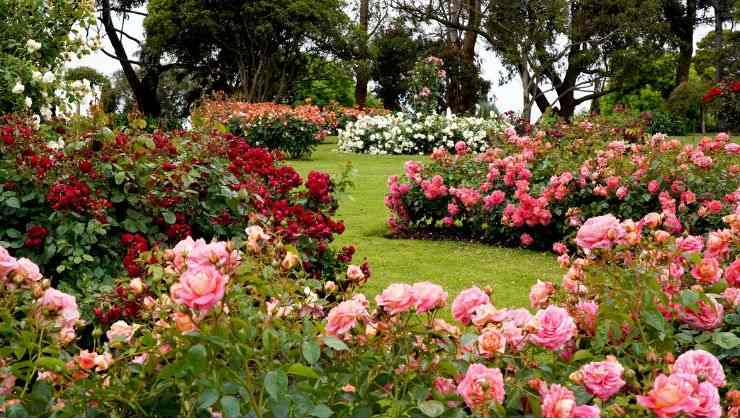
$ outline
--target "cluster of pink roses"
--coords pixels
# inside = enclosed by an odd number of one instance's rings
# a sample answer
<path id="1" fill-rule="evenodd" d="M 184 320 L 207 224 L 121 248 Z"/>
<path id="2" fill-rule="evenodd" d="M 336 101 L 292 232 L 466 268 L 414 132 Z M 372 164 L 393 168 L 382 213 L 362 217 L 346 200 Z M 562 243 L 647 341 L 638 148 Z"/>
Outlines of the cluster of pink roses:
<path id="1" fill-rule="evenodd" d="M 224 295 L 225 287 L 229 280 L 229 275 L 238 264 L 240 260 L 239 252 L 231 248 L 230 244 L 226 242 L 215 242 L 207 243 L 202 239 L 195 241 L 188 236 L 174 247 L 171 255 L 174 268 L 181 273 L 178 282 L 172 285 L 170 292 L 173 300 L 177 303 L 183 304 L 194 310 L 201 311 L 207 311 L 220 302 Z M 256 247 L 260 238 L 259 234 L 248 228 L 248 240 L 252 247 Z"/>

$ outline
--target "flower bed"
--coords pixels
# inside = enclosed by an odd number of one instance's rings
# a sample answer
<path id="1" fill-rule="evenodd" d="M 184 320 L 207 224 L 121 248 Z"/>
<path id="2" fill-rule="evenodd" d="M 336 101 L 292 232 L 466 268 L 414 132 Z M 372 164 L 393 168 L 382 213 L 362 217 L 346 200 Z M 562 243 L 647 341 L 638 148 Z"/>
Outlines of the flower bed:
<path id="1" fill-rule="evenodd" d="M 617 129 L 598 123 L 585 121 L 578 125 L 539 132 L 531 137 L 520 137 L 511 128 L 496 145 L 482 153 L 475 154 L 462 142 L 452 154 L 441 148 L 435 150 L 428 165 L 413 161 L 406 162 L 405 175 L 389 179 L 390 192 L 386 197 L 386 205 L 391 211 L 389 225 L 396 234 L 427 234 L 471 238 L 484 241 L 544 248 L 555 242 L 569 240 L 585 219 L 609 212 L 621 218 L 635 218 L 650 212 L 659 212 L 674 233 L 686 230 L 693 233 L 704 233 L 719 226 L 721 216 L 730 212 L 740 203 L 740 146 L 723 133 L 713 139 L 705 138 L 696 146 L 686 145 L 658 134 L 643 142 L 630 141 L 634 131 Z"/>
<path id="2" fill-rule="evenodd" d="M 497 308 L 487 292 L 474 286 L 461 292 L 450 304 L 455 323 L 445 321 L 440 312 L 448 303 L 448 294 L 434 283 L 392 284 L 376 297 L 374 304 L 353 290 L 368 278 L 361 267 L 351 266 L 334 281 L 322 285 L 302 271 L 299 256 L 269 231 L 250 225 L 245 241 L 207 243 L 186 238 L 170 250 L 156 249 L 146 253 L 148 267 L 140 278 L 122 281 L 113 293 L 97 295 L 102 305 L 122 300 L 141 302 L 140 309 L 111 324 L 105 313 L 87 321 L 80 315 L 74 298 L 51 287 L 31 261 L 15 258 L 0 247 L 0 319 L 6 332 L 0 339 L 9 352 L 3 356 L 1 408 L 6 415 L 65 416 L 387 416 L 626 417 L 665 416 L 716 417 L 740 413 L 738 362 L 740 322 L 740 212 L 724 217 L 727 226 L 704 237 L 671 235 L 665 223 L 649 214 L 638 221 L 620 221 L 609 214 L 587 221 L 578 233 L 580 253 L 559 258 L 568 269 L 560 284 L 539 281 L 529 294 L 534 313 L 525 308 Z"/>
<path id="3" fill-rule="evenodd" d="M 460 117 L 453 115 L 444 115 L 432 114 L 421 116 L 403 113 L 397 113 L 390 115 L 367 116 L 347 125 L 344 130 L 339 130 L 338 146 L 341 151 L 374 154 L 422 154 L 429 153 L 436 148 L 453 149 L 456 143 L 462 141 L 471 149 L 483 152 L 489 145 L 488 137 L 489 131 L 498 131 L 502 126 L 497 121 L 471 117 Z"/>
<path id="4" fill-rule="evenodd" d="M 287 242 L 295 244 L 305 257 L 306 268 L 317 278 L 327 278 L 334 265 L 344 264 L 329 247 L 330 242 L 345 229 L 343 224 L 332 217 L 337 208 L 334 192 L 339 186 L 325 173 L 311 172 L 305 180 L 293 169 L 267 150 L 251 146 L 241 138 L 216 132 L 182 131 L 146 133 L 137 131 L 114 132 L 105 127 L 85 127 L 43 126 L 37 131 L 18 118 L 4 117 L 0 126 L 0 219 L 0 243 L 41 264 L 43 271 L 59 284 L 90 292 L 110 284 L 124 269 L 132 276 L 139 276 L 144 269 L 139 258 L 141 253 L 165 244 L 173 244 L 190 235 L 208 238 L 238 237 L 247 225 L 257 223 L 270 227 Z"/>

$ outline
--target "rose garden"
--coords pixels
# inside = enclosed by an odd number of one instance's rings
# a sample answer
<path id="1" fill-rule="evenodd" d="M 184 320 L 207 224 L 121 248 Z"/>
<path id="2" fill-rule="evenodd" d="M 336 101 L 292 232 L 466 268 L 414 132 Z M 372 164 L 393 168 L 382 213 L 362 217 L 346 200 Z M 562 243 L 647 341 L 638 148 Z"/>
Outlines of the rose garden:
<path id="1" fill-rule="evenodd" d="M 255 70 L 253 90 L 242 82 L 235 88 L 217 73 L 237 59 L 225 53 L 220 63 L 193 60 L 209 26 L 197 22 L 246 13 L 223 5 L 201 10 L 196 22 L 181 6 L 160 1 L 63 5 L 14 0 L 16 8 L 0 6 L 9 23 L 1 23 L 0 146 L 0 415 L 17 417 L 740 417 L 740 138 L 740 87 L 737 58 L 723 55 L 724 76 L 689 88 L 708 52 L 698 49 L 688 77 L 657 110 L 644 111 L 646 93 L 602 94 L 601 109 L 565 112 L 566 91 L 537 119 L 523 109 L 521 115 L 459 104 L 472 70 L 426 44 L 402 72 L 405 92 L 387 100 L 389 74 L 363 70 L 361 62 L 383 63 L 383 42 L 400 49 L 399 34 L 373 41 L 365 21 L 364 39 L 353 32 L 338 37 L 368 48 L 352 48 L 354 80 L 365 78 L 365 99 L 344 105 L 335 85 L 288 83 L 290 95 L 278 96 L 286 82 Z M 145 14 L 146 40 L 133 73 L 122 72 L 125 94 L 70 66 L 71 56 L 94 54 L 104 41 L 89 34 L 99 22 L 106 33 L 111 14 Z M 199 92 L 178 120 L 175 110 L 189 95 L 168 96 L 157 90 L 159 112 L 143 100 L 151 69 L 169 90 L 183 93 L 183 79 Z M 311 22 L 310 30 L 329 37 L 322 10 L 334 1 L 277 2 Z M 614 29 L 636 44 L 600 47 L 614 63 L 653 36 L 626 25 Z M 513 11 L 492 2 L 469 1 L 461 7 L 470 26 L 477 6 L 489 22 Z M 410 20 L 455 24 L 413 8 L 413 2 L 394 1 L 393 11 Z M 683 112 L 684 132 L 676 132 L 674 99 L 679 96 L 701 113 Z M 166 57 L 191 67 L 181 78 L 165 79 Z M 294 46 L 302 54 L 326 39 L 290 28 L 306 38 Z M 506 60 L 505 48 L 489 24 L 486 41 Z M 623 1 L 614 6 L 625 19 L 635 10 L 645 6 Z M 311 69 L 317 57 L 291 56 L 283 49 L 275 51 Z M 727 1 L 725 23 L 737 20 L 739 5 Z M 360 11 L 378 17 L 372 2 L 360 1 Z M 616 91 L 620 72 L 598 88 Z M 737 45 L 737 31 L 728 30 L 726 50 Z M 164 46 L 159 60 L 147 67 L 151 52 Z M 123 70 L 135 60 L 123 57 L 113 40 Z M 367 92 L 368 79 L 383 102 Z M 254 92 L 272 87 L 271 98 Z M 385 36 L 395 27 L 381 21 Z M 189 29 L 176 32 L 162 21 Z M 199 30 L 197 43 L 185 33 Z M 234 67 L 230 76 L 246 77 Z"/>

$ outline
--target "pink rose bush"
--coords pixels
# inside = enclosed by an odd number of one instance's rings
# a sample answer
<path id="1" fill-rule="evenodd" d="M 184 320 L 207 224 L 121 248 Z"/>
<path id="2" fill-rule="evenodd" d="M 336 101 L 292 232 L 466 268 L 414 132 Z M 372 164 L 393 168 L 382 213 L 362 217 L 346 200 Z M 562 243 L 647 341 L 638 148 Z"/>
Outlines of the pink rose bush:
<path id="1" fill-rule="evenodd" d="M 457 387 L 458 394 L 462 396 L 467 405 L 472 409 L 480 412 L 485 415 L 489 412 L 489 405 L 497 403 L 503 403 L 505 395 L 503 376 L 500 370 L 496 368 L 488 368 L 484 365 L 480 364 L 471 364 L 466 372 L 464 377 Z"/>
<path id="2" fill-rule="evenodd" d="M 697 145 L 683 145 L 677 140 L 658 135 L 647 138 L 636 138 L 622 128 L 597 120 L 587 124 L 559 125 L 556 131 L 546 129 L 521 137 L 512 129 L 493 137 L 489 149 L 477 153 L 432 153 L 431 162 L 424 164 L 407 162 L 405 166 L 415 168 L 410 176 L 391 178 L 386 203 L 391 212 L 388 224 L 393 233 L 403 236 L 427 235 L 450 236 L 465 235 L 471 239 L 544 249 L 577 233 L 576 244 L 585 249 L 604 249 L 636 236 L 615 222 L 628 219 L 637 220 L 650 213 L 649 225 L 661 220 L 666 231 L 673 234 L 688 231 L 694 235 L 706 233 L 721 226 L 721 216 L 731 213 L 740 202 L 739 171 L 735 155 L 713 144 L 727 145 L 726 134 L 722 133 Z"/>

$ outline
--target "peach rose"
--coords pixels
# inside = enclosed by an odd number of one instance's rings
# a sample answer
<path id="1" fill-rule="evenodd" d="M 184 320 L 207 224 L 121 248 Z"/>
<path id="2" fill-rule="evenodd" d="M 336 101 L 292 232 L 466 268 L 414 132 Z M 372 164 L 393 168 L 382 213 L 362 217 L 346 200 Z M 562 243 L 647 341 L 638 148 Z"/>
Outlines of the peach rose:
<path id="1" fill-rule="evenodd" d="M 3 280 L 9 273 L 15 269 L 17 261 L 14 257 L 12 257 L 4 247 L 0 246 L 0 280 Z"/>
<path id="2" fill-rule="evenodd" d="M 541 399 L 541 406 L 542 416 L 546 418 L 592 418 L 599 417 L 601 411 L 595 406 L 586 406 L 588 405 L 577 406 L 574 393 L 564 386 L 557 384 L 549 384 L 542 383 L 539 387 L 539 391 Z"/>
<path id="3" fill-rule="evenodd" d="M 81 350 L 78 357 L 78 363 L 80 368 L 88 370 L 93 368 L 95 365 L 95 358 L 98 356 L 96 352 L 90 352 L 86 350 Z"/>
<path id="4" fill-rule="evenodd" d="M 718 282 L 721 278 L 723 272 L 717 259 L 706 255 L 698 264 L 694 266 L 691 272 L 692 276 L 700 283 L 706 285 L 710 285 Z"/>
<path id="5" fill-rule="evenodd" d="M 674 417 L 678 415 L 682 412 L 688 414 L 697 409 L 700 405 L 700 400 L 694 397 L 695 390 L 698 386 L 698 382 L 696 376 L 687 374 L 678 373 L 667 376 L 662 374 L 657 377 L 651 390 L 646 396 L 638 395 L 637 400 L 638 404 L 650 409 L 659 417 Z"/>
<path id="6" fill-rule="evenodd" d="M 492 327 L 487 327 L 481 334 L 478 339 L 478 351 L 481 356 L 490 358 L 498 354 L 504 354 L 506 347 L 506 339 L 503 333 L 498 328 Z"/>
<path id="7" fill-rule="evenodd" d="M 112 324 L 106 335 L 110 341 L 117 341 L 122 342 L 129 343 L 133 337 L 135 331 L 135 327 L 128 325 L 124 320 L 119 320 Z"/>
<path id="8" fill-rule="evenodd" d="M 554 286 L 551 282 L 542 282 L 541 280 L 537 280 L 537 283 L 530 288 L 529 298 L 531 306 L 535 308 L 541 308 L 546 306 L 552 293 L 555 291 Z"/>
<path id="9" fill-rule="evenodd" d="M 26 258 L 21 258 L 17 260 L 17 262 L 14 271 L 15 275 L 19 276 L 25 280 L 36 281 L 40 281 L 43 277 L 38 266 L 30 260 Z"/>

